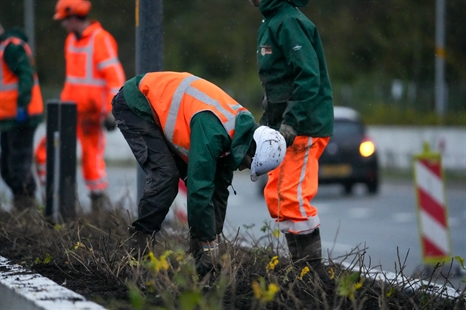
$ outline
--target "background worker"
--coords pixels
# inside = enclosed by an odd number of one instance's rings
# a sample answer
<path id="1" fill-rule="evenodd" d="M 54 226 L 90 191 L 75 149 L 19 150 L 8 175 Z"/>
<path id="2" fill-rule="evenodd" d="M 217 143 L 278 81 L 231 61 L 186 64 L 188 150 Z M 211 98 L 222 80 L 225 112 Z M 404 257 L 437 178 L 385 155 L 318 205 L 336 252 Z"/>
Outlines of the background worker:
<path id="1" fill-rule="evenodd" d="M 307 4 L 308 0 L 249 0 L 254 6 L 258 7 L 264 18 L 258 32 L 257 51 L 258 72 L 265 93 L 261 123 L 279 130 L 285 138 L 288 147 L 285 159 L 279 167 L 268 174 L 268 182 L 263 192 L 271 217 L 277 220 L 279 229 L 285 234 L 289 250 L 293 260 L 305 260 L 325 283 L 329 281 L 328 275 L 323 267 L 318 209 L 310 204 L 318 189 L 318 160 L 328 143 L 329 138 L 333 133 L 333 113 L 332 92 L 321 40 L 316 26 L 296 8 Z"/>
<path id="2" fill-rule="evenodd" d="M 32 171 L 33 151 L 33 141 L 35 130 L 43 118 L 43 103 L 38 78 L 33 65 L 33 59 L 31 50 L 27 43 L 27 39 L 24 33 L 19 29 L 13 29 L 6 32 L 0 23 L 0 123 L 1 163 L 1 175 L 5 182 L 12 191 L 14 208 L 21 210 L 30 207 L 38 207 L 35 197 L 36 185 Z"/>
<path id="3" fill-rule="evenodd" d="M 113 104 L 113 113 L 119 128 L 130 147 L 138 163 L 146 174 L 146 184 L 138 208 L 138 217 L 130 228 L 130 246 L 142 253 L 146 249 L 147 240 L 154 239 L 154 234 L 158 232 L 178 191 L 178 178 L 185 180 L 187 187 L 187 199 L 188 221 L 191 239 L 191 252 L 194 254 L 199 274 L 204 274 L 213 268 L 212 258 L 218 250 L 217 237 L 222 231 L 224 223 L 229 193 L 228 188 L 231 184 L 234 170 L 250 168 L 252 180 L 278 166 L 284 157 L 286 150 L 285 141 L 278 131 L 265 126 L 259 127 L 254 121 L 252 114 L 214 84 L 188 73 L 170 72 L 155 72 L 137 76 L 127 81 L 114 99 Z"/>
<path id="4" fill-rule="evenodd" d="M 55 12 L 53 19 L 58 20 L 68 33 L 65 44 L 66 80 L 60 97 L 60 101 L 74 101 L 77 105 L 77 136 L 80 142 L 82 151 L 82 166 L 85 183 L 89 191 L 93 210 L 98 210 L 102 208 L 103 204 L 109 201 L 105 191 L 108 185 L 106 174 L 104 158 L 105 144 L 104 125 L 109 131 L 116 128 L 111 111 L 111 100 L 125 81 L 125 75 L 121 64 L 118 58 L 117 43 L 111 34 L 102 28 L 99 22 L 87 19 L 92 5 L 89 0 L 59 0 L 56 5 Z M 45 143 L 41 142 L 36 150 L 36 160 L 40 166 L 40 160 L 43 156 Z"/>

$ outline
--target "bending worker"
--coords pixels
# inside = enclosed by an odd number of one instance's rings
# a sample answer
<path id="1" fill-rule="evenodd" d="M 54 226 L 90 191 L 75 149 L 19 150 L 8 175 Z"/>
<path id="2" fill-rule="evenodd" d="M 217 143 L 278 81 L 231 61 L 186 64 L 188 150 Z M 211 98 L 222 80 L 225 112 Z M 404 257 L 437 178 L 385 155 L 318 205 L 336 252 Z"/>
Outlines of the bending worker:
<path id="1" fill-rule="evenodd" d="M 229 192 L 228 187 L 232 184 L 233 170 L 251 168 L 251 180 L 256 181 L 259 176 L 277 167 L 284 158 L 286 150 L 285 141 L 279 132 L 264 126 L 259 127 L 254 121 L 252 114 L 214 84 L 188 73 L 168 72 L 154 72 L 137 76 L 126 82 L 113 101 L 113 114 L 120 129 L 140 166 L 146 174 L 146 185 L 138 207 L 138 219 L 133 222 L 129 230 L 131 246 L 141 253 L 145 251 L 147 240 L 153 242 L 154 234 L 158 232 L 177 193 L 179 178 L 185 180 L 187 187 L 187 199 L 188 221 L 191 239 L 191 251 L 195 256 L 198 270 L 202 274 L 212 267 L 211 258 L 218 248 L 217 237 L 222 231 L 225 217 Z"/>
<path id="2" fill-rule="evenodd" d="M 31 49 L 26 42 L 27 38 L 23 32 L 18 29 L 6 32 L 0 23 L 0 107 L 1 175 L 5 182 L 11 190 L 13 195 L 13 202 L 15 209 L 20 210 L 32 207 L 39 207 L 35 199 L 36 183 L 32 172 L 33 150 L 33 140 L 36 129 L 43 118 L 43 103 L 37 75 L 34 69 Z"/>
<path id="3" fill-rule="evenodd" d="M 59 0 L 56 5 L 55 12 L 53 19 L 58 20 L 68 33 L 65 44 L 66 76 L 65 84 L 60 96 L 61 101 L 74 101 L 77 105 L 77 136 L 80 142 L 82 151 L 82 166 L 85 183 L 89 191 L 93 210 L 102 208 L 103 203 L 108 200 L 105 191 L 108 185 L 106 175 L 104 158 L 105 144 L 104 126 L 109 130 L 114 130 L 116 126 L 111 111 L 111 100 L 125 81 L 125 75 L 117 54 L 117 43 L 111 34 L 102 28 L 101 23 L 87 18 L 91 8 L 90 0 Z M 42 142 L 36 152 L 36 161 L 44 160 L 45 143 Z"/>

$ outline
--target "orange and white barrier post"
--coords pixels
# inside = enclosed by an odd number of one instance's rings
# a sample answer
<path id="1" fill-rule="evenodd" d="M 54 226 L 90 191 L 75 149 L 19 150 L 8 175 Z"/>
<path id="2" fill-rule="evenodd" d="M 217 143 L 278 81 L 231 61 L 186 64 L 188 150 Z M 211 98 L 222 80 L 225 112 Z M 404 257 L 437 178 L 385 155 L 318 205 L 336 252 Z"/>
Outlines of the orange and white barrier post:
<path id="1" fill-rule="evenodd" d="M 414 156 L 414 173 L 415 187 L 418 205 L 418 223 L 422 249 L 423 260 L 425 264 L 434 264 L 448 262 L 451 258 L 451 246 L 447 207 L 445 196 L 444 180 L 444 176 L 441 159 L 441 154 L 430 152 L 428 144 L 424 142 L 424 152 Z"/>

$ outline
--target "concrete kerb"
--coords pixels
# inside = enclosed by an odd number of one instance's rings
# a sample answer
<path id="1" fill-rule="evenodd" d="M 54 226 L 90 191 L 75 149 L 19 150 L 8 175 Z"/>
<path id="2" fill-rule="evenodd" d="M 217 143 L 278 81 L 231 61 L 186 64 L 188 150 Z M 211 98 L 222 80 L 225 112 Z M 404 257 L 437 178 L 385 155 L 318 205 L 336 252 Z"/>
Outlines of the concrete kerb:
<path id="1" fill-rule="evenodd" d="M 19 310 L 51 310 L 56 309 L 99 310 L 106 309 L 95 303 L 87 300 L 86 298 L 66 288 L 39 274 L 31 272 L 19 265 L 13 264 L 6 258 L 0 256 L 0 309 Z"/>

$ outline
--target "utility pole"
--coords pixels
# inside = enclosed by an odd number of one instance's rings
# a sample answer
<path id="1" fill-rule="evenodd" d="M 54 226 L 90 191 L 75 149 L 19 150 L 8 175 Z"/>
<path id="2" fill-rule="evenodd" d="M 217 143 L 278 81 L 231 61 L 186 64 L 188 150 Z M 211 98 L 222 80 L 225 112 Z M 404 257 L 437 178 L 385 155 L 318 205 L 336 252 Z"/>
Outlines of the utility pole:
<path id="1" fill-rule="evenodd" d="M 34 56 L 35 54 L 35 19 L 34 0 L 24 0 L 24 26 L 26 34 L 28 37 L 28 44 L 30 47 L 33 54 Z"/>
<path id="2" fill-rule="evenodd" d="M 435 66 L 435 105 L 436 111 L 439 116 L 443 117 L 446 111 L 446 104 L 447 106 L 446 98 L 447 92 L 445 80 L 445 11 L 445 4 L 446 0 L 436 0 L 436 20 L 435 37 L 436 51 Z"/>
<path id="3" fill-rule="evenodd" d="M 143 74 L 148 72 L 161 71 L 163 70 L 163 54 L 162 9 L 162 0 L 136 0 L 136 72 L 137 75 Z M 145 184 L 145 174 L 138 164 L 137 173 L 137 196 L 139 200 L 142 196 Z"/>

